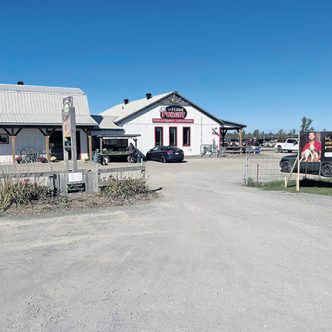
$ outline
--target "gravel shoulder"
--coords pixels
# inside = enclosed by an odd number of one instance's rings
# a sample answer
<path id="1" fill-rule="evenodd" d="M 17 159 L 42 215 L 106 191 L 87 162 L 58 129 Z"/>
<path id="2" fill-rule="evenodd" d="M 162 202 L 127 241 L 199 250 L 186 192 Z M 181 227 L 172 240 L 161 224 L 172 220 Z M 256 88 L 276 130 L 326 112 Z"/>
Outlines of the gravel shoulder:
<path id="1" fill-rule="evenodd" d="M 40 330 L 141 331 L 330 331 L 332 307 L 331 214 L 331 197 L 321 196 L 268 192 L 242 186 L 243 162 L 239 157 L 218 159 L 190 159 L 187 163 L 173 164 L 146 163 L 151 188 L 164 187 L 158 199 L 131 205 L 79 212 L 67 212 L 28 218 L 8 217 L 0 222 L 0 273 L 2 281 L 0 285 L 0 330 Z"/>

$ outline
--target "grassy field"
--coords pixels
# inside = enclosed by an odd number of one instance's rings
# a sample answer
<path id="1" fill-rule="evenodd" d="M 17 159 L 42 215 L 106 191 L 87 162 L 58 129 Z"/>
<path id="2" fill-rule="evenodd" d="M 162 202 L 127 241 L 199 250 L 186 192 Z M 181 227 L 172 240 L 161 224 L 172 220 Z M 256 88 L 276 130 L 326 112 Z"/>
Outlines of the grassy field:
<path id="1" fill-rule="evenodd" d="M 300 193 L 306 193 L 324 195 L 332 195 L 332 180 L 320 180 L 304 179 L 300 181 Z M 248 186 L 253 187 L 257 187 L 265 190 L 282 191 L 294 193 L 297 193 L 296 188 L 296 183 L 294 180 L 289 182 L 286 189 L 285 187 L 284 181 L 273 181 L 265 183 L 257 183 L 253 181 L 248 181 Z"/>

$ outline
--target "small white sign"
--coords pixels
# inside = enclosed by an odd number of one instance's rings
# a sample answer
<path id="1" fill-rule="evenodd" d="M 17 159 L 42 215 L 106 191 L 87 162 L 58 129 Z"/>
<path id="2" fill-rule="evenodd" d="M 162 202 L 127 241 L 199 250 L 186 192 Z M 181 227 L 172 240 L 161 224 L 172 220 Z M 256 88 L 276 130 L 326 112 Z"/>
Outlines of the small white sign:
<path id="1" fill-rule="evenodd" d="M 326 157 L 332 157 L 332 152 L 327 152 L 323 155 Z"/>
<path id="2" fill-rule="evenodd" d="M 82 182 L 82 173 L 69 173 L 68 175 L 68 179 L 69 183 L 76 182 Z"/>

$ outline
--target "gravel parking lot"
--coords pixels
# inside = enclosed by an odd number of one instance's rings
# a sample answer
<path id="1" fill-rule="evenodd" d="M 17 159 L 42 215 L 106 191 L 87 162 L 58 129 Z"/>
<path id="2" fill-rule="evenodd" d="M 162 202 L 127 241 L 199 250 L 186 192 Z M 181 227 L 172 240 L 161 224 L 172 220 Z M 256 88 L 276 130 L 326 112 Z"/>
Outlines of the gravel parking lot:
<path id="1" fill-rule="evenodd" d="M 150 187 L 163 187 L 160 198 L 147 204 L 76 213 L 57 214 L 38 217 L 5 219 L 0 221 L 0 277 L 0 330 L 35 331 L 278 331 L 332 331 L 332 324 L 331 197 L 260 191 L 254 188 L 243 187 L 244 162 L 242 158 L 192 159 L 180 164 L 147 163 Z"/>

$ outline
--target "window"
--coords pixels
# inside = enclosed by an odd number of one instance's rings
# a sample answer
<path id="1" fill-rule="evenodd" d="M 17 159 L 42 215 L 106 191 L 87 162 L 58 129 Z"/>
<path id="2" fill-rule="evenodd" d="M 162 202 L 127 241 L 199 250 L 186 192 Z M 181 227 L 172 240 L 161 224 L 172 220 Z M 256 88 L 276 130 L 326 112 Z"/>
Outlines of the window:
<path id="1" fill-rule="evenodd" d="M 0 133 L 0 144 L 9 144 L 9 141 L 8 134 Z"/>
<path id="2" fill-rule="evenodd" d="M 163 127 L 155 127 L 155 146 L 159 146 L 163 145 Z"/>
<path id="3" fill-rule="evenodd" d="M 177 128 L 175 127 L 170 127 L 169 130 L 169 145 L 177 146 Z"/>
<path id="4" fill-rule="evenodd" d="M 192 128 L 188 127 L 183 127 L 183 146 L 190 146 L 191 142 L 191 136 L 190 129 Z"/>

